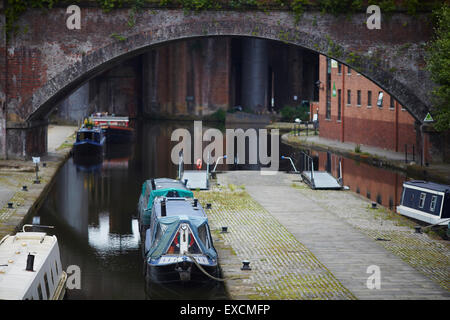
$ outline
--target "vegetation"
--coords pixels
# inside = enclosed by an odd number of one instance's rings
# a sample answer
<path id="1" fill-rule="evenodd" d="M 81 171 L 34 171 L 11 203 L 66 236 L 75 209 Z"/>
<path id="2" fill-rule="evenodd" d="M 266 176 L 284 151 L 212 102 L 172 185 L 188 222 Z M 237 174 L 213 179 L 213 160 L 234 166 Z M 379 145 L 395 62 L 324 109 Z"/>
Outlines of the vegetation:
<path id="1" fill-rule="evenodd" d="M 94 2 L 106 12 L 108 12 L 116 8 L 129 7 L 133 8 L 132 17 L 130 18 L 129 25 L 133 26 L 134 15 L 137 10 L 145 6 L 158 7 L 181 8 L 188 12 L 196 12 L 206 10 L 212 10 L 227 9 L 239 10 L 254 9 L 267 11 L 275 8 L 291 11 L 294 17 L 296 22 L 300 22 L 301 17 L 308 6 L 312 7 L 319 10 L 323 13 L 329 13 L 335 15 L 350 15 L 356 12 L 363 12 L 367 5 L 375 4 L 380 6 L 383 13 L 391 13 L 397 10 L 404 10 L 411 15 L 415 15 L 420 11 L 429 11 L 441 4 L 441 1 L 433 0 L 426 1 L 412 0 L 405 0 L 401 1 L 391 0 L 370 0 L 366 1 L 362 0 L 232 0 L 228 1 L 224 0 L 90 0 Z M 6 0 L 6 6 L 5 10 L 6 22 L 4 26 L 5 31 L 9 38 L 11 34 L 18 32 L 18 26 L 15 24 L 19 17 L 29 8 L 35 8 L 50 9 L 57 5 L 67 5 L 80 3 L 80 0 Z M 397 6 L 396 3 L 401 3 L 401 6 Z"/>
<path id="2" fill-rule="evenodd" d="M 450 58 L 449 54 L 450 50 L 450 8 L 448 4 L 443 4 L 442 7 L 434 11 L 436 21 L 435 34 L 435 38 L 428 48 L 427 67 L 431 74 L 431 78 L 437 85 L 436 89 L 432 92 L 432 98 L 433 106 L 432 111 L 435 122 L 434 127 L 439 131 L 445 131 L 450 129 Z"/>
<path id="3" fill-rule="evenodd" d="M 298 118 L 303 121 L 308 121 L 309 119 L 308 109 L 304 107 L 296 106 L 297 107 L 288 106 L 284 106 L 280 111 L 282 117 L 282 121 L 293 121 L 297 118 Z"/>

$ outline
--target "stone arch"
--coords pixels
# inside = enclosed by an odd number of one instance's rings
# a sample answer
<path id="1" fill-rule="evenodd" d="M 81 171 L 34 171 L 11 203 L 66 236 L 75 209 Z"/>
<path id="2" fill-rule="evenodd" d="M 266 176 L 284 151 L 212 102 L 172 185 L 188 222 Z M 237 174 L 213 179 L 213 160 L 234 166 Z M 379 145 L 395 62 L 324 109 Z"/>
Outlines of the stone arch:
<path id="1" fill-rule="evenodd" d="M 429 110 L 427 106 L 408 85 L 399 80 L 405 76 L 390 70 L 386 70 L 376 61 L 365 55 L 352 52 L 345 43 L 339 44 L 326 35 L 310 32 L 310 29 L 304 29 L 290 21 L 279 24 L 261 21 L 236 19 L 236 16 L 218 15 L 207 21 L 187 18 L 180 22 L 172 24 L 164 28 L 154 26 L 112 41 L 107 45 L 94 50 L 66 68 L 35 91 L 32 98 L 25 102 L 24 109 L 29 111 L 26 120 L 30 122 L 44 117 L 54 106 L 58 102 L 88 80 L 103 70 L 125 59 L 142 53 L 152 47 L 179 40 L 202 37 L 225 36 L 252 37 L 278 41 L 302 47 L 327 56 L 345 64 L 368 78 L 397 99 L 411 114 L 418 122 L 422 122 Z"/>

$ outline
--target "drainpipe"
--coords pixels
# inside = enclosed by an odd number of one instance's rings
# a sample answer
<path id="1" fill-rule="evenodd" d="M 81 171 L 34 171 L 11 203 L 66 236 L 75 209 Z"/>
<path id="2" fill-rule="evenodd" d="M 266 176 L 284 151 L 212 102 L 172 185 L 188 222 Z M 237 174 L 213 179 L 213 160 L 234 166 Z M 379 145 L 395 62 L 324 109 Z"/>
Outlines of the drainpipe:
<path id="1" fill-rule="evenodd" d="M 398 101 L 395 101 L 395 151 L 398 152 L 399 140 L 398 127 L 400 126 L 398 125 L 399 119 L 399 106 Z"/>
<path id="2" fill-rule="evenodd" d="M 344 142 L 345 138 L 344 140 L 345 135 L 344 134 L 344 130 L 345 108 L 345 77 L 344 66 L 342 63 L 341 71 L 342 81 L 341 100 L 341 142 Z"/>

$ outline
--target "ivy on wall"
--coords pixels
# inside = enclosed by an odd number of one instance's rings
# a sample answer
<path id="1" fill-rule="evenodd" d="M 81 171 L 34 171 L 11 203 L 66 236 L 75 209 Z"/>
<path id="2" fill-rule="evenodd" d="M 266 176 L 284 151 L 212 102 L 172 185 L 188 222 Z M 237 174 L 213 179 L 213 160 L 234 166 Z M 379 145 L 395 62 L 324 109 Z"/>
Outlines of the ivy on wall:
<path id="1" fill-rule="evenodd" d="M 233 10 L 260 10 L 267 11 L 279 9 L 291 11 L 297 24 L 308 7 L 322 12 L 337 15 L 343 14 L 347 15 L 359 12 L 364 12 L 366 6 L 373 4 L 379 5 L 383 13 L 391 13 L 397 10 L 402 10 L 411 15 L 415 15 L 421 11 L 430 11 L 440 5 L 443 2 L 436 0 L 421 1 L 417 0 L 345 0 L 83 0 L 85 1 L 75 0 L 6 0 L 5 17 L 7 19 L 4 27 L 8 40 L 10 35 L 18 31 L 17 20 L 28 8 L 35 8 L 50 9 L 57 5 L 65 5 L 76 4 L 80 2 L 94 2 L 106 12 L 119 8 L 126 7 L 124 6 L 133 8 L 132 15 L 145 6 L 149 6 L 161 8 L 181 8 L 186 12 L 195 12 L 207 10 L 232 9 Z M 398 6 L 397 3 L 401 3 L 401 7 Z"/>

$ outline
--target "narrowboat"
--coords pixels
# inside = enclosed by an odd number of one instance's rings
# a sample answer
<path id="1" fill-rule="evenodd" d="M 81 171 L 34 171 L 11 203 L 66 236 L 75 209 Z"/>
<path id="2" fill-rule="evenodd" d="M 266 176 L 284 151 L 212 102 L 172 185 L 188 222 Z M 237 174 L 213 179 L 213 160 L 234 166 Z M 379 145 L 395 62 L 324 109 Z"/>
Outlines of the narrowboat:
<path id="1" fill-rule="evenodd" d="M 144 271 L 147 284 L 155 283 L 160 284 L 181 283 L 186 284 L 196 284 L 215 283 L 214 278 L 218 278 L 220 271 L 218 266 L 217 253 L 213 245 L 206 214 L 197 199 L 164 197 L 156 197 L 153 205 L 150 226 L 146 231 L 145 238 L 145 263 Z"/>
<path id="2" fill-rule="evenodd" d="M 25 225 L 22 232 L 19 232 L 14 235 L 7 235 L 0 242 L 0 300 L 61 300 L 65 296 L 67 275 L 62 268 L 57 238 L 49 235 L 43 232 L 28 232 L 24 230 L 31 225 Z"/>
<path id="3" fill-rule="evenodd" d="M 401 203 L 397 208 L 398 213 L 430 224 L 440 224 L 444 225 L 448 224 L 450 217 L 450 186 L 431 182 L 413 180 L 415 181 L 408 181 L 403 184 L 403 189 Z"/>
<path id="4" fill-rule="evenodd" d="M 160 196 L 193 198 L 193 192 L 187 189 L 185 185 L 178 180 L 167 178 L 159 178 L 155 179 L 150 179 L 144 182 L 138 204 L 139 229 L 141 234 L 141 239 L 145 239 L 145 230 L 149 227 L 152 210 L 153 202 L 156 197 Z"/>
<path id="5" fill-rule="evenodd" d="M 92 157 L 102 155 L 104 154 L 105 137 L 102 131 L 99 127 L 85 125 L 77 131 L 76 142 L 74 143 L 73 152 L 75 156 L 83 156 L 81 157 L 90 156 Z"/>
<path id="6" fill-rule="evenodd" d="M 129 118 L 125 116 L 108 115 L 108 113 L 96 113 L 90 116 L 90 120 L 95 126 L 99 126 L 105 134 L 107 143 L 127 143 L 133 140 L 134 136 L 134 130 L 129 124 Z"/>

